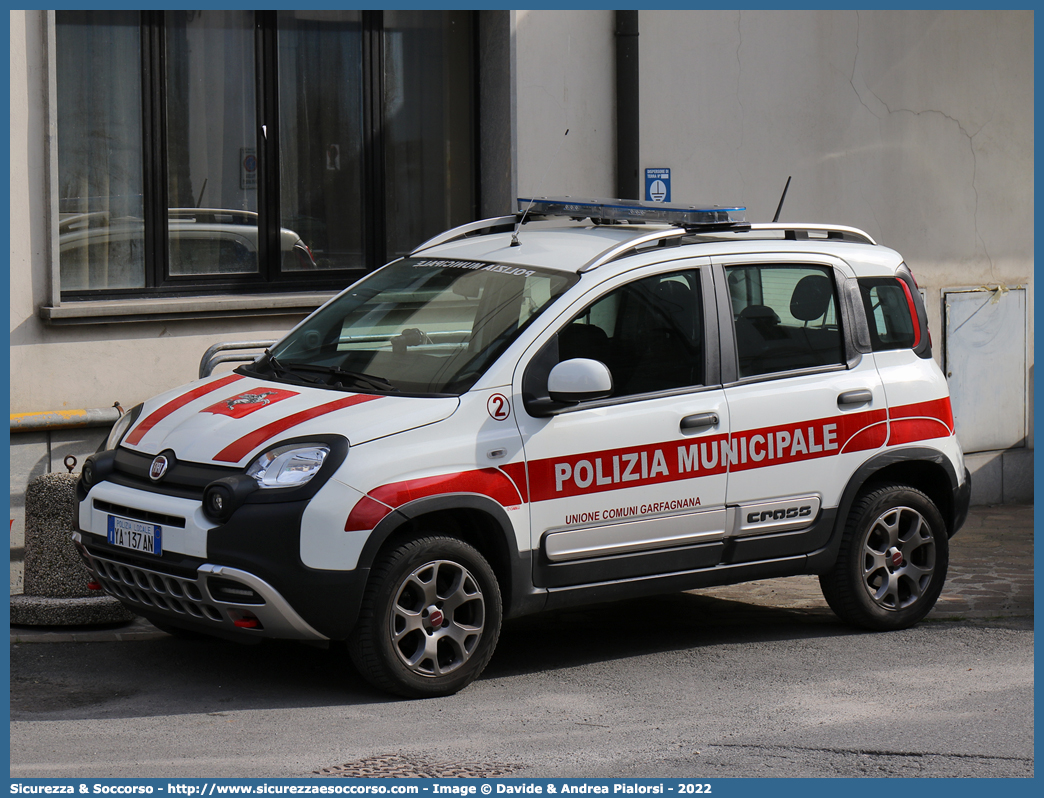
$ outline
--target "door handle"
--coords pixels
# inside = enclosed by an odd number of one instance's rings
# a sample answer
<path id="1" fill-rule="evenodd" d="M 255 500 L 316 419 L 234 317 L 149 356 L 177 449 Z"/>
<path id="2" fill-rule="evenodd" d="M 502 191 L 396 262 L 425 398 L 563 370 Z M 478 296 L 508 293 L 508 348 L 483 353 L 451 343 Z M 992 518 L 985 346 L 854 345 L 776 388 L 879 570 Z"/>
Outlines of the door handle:
<path id="1" fill-rule="evenodd" d="M 719 424 L 719 418 L 717 413 L 713 412 L 709 412 L 686 416 L 681 419 L 680 424 L 680 429 L 684 432 L 690 432 L 698 429 L 716 426 Z"/>
<path id="2" fill-rule="evenodd" d="M 872 391 L 868 389 L 857 389 L 844 392 L 839 395 L 837 401 L 838 407 L 866 404 L 872 402 L 873 396 Z"/>

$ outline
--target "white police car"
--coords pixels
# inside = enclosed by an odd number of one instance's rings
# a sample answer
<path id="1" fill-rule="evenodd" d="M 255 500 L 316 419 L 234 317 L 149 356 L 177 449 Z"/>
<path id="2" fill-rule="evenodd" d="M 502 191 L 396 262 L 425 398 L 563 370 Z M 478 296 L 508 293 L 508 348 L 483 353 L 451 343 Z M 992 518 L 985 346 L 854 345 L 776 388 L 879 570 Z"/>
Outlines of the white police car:
<path id="1" fill-rule="evenodd" d="M 743 223 L 742 209 L 547 197 L 520 201 L 520 213 L 452 229 L 355 284 L 310 316 L 256 362 L 159 396 L 121 417 L 102 449 L 86 461 L 79 485 L 77 542 L 101 587 L 162 628 L 254 639 L 345 640 L 362 675 L 381 688 L 407 696 L 445 695 L 477 678 L 495 649 L 503 618 L 570 605 L 773 577 L 818 573 L 828 603 L 843 620 L 872 629 L 902 629 L 924 618 L 940 594 L 947 571 L 948 541 L 966 518 L 970 491 L 944 378 L 931 357 L 926 317 L 913 277 L 898 254 L 851 227 Z"/>

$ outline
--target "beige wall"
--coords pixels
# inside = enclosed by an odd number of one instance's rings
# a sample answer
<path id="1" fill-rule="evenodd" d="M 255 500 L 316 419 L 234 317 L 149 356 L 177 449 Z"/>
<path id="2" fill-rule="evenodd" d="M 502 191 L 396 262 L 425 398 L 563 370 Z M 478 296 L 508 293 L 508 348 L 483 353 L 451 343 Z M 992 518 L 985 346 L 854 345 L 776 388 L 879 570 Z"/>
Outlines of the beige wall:
<path id="1" fill-rule="evenodd" d="M 518 150 L 517 183 L 519 196 L 545 195 L 612 196 L 615 190 L 615 70 L 614 11 L 516 11 L 515 16 L 517 71 L 516 113 Z"/>
<path id="2" fill-rule="evenodd" d="M 780 220 L 830 222 L 863 228 L 879 242 L 901 251 L 927 294 L 932 330 L 942 331 L 939 292 L 944 287 L 1030 283 L 1033 270 L 1033 13 L 1000 11 L 846 11 L 648 12 L 640 13 L 642 94 L 641 158 L 643 167 L 671 166 L 673 199 L 746 204 L 750 221 L 771 221 L 788 174 L 794 176 Z"/>

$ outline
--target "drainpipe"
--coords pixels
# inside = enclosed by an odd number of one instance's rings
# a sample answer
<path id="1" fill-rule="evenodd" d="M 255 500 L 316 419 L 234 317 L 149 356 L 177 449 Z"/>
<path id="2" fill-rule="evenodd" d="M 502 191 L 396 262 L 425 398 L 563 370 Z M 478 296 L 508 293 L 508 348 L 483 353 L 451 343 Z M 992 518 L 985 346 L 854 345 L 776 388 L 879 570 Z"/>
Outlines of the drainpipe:
<path id="1" fill-rule="evenodd" d="M 615 11 L 616 68 L 616 114 L 617 132 L 616 197 L 626 199 L 641 199 L 639 167 L 639 28 L 638 11 L 619 11 Z"/>
<path id="2" fill-rule="evenodd" d="M 96 427 L 111 427 L 120 416 L 122 412 L 117 403 L 115 407 L 99 409 L 84 409 L 43 412 L 19 413 L 10 415 L 10 433 L 49 431 Z"/>

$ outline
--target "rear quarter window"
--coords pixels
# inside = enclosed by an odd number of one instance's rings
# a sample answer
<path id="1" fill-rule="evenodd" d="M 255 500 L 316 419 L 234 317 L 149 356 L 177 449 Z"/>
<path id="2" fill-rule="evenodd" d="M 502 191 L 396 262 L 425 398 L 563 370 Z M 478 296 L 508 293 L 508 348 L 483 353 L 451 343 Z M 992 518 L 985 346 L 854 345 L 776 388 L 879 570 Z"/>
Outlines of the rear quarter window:
<path id="1" fill-rule="evenodd" d="M 895 278 L 864 278 L 859 281 L 863 303 L 867 318 L 873 351 L 881 351 L 914 348 L 918 337 L 914 311 L 906 290 L 900 280 Z"/>

